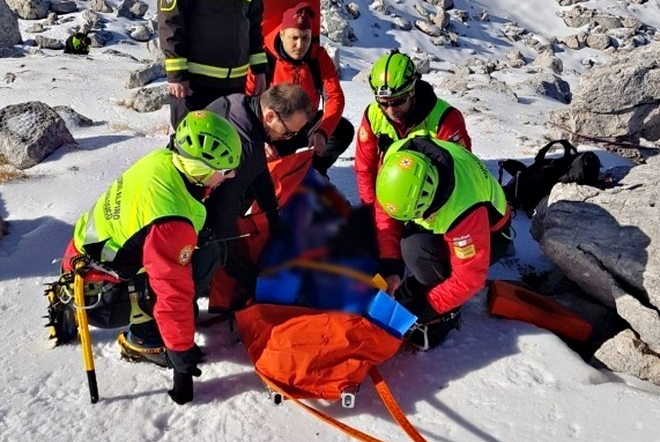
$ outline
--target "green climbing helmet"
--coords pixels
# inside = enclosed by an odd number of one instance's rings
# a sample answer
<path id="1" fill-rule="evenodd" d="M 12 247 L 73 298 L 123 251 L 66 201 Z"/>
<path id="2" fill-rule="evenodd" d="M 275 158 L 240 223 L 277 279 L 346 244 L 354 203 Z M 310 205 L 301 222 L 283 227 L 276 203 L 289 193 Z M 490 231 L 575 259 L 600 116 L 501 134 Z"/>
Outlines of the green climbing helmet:
<path id="1" fill-rule="evenodd" d="M 176 131 L 174 145 L 178 153 L 186 158 L 200 160 L 211 168 L 217 170 L 238 168 L 242 151 L 242 144 L 237 131 L 229 121 L 212 112 L 202 110 L 189 112 L 179 124 Z"/>
<path id="2" fill-rule="evenodd" d="M 399 96 L 410 92 L 414 89 L 418 76 L 414 63 L 407 55 L 400 53 L 397 49 L 393 50 L 376 61 L 372 68 L 369 80 L 370 85 L 376 97 L 390 98 Z"/>
<path id="3" fill-rule="evenodd" d="M 387 156 L 378 174 L 376 182 L 376 197 L 383 210 L 391 217 L 398 220 L 406 221 L 423 217 L 424 212 L 430 207 L 436 192 L 439 181 L 438 170 L 427 157 L 420 153 L 408 150 L 401 150 Z"/>

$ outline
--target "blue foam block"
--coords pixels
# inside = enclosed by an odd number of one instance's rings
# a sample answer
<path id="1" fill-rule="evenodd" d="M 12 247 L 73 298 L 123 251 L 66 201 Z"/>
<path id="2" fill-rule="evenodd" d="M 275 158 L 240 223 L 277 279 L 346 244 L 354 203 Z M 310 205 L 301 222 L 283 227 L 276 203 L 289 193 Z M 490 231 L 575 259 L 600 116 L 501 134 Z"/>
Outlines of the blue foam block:
<path id="1" fill-rule="evenodd" d="M 383 291 L 379 291 L 374 297 L 367 310 L 366 317 L 383 328 L 391 334 L 400 338 L 414 325 L 418 318 L 410 312 L 398 302 Z"/>

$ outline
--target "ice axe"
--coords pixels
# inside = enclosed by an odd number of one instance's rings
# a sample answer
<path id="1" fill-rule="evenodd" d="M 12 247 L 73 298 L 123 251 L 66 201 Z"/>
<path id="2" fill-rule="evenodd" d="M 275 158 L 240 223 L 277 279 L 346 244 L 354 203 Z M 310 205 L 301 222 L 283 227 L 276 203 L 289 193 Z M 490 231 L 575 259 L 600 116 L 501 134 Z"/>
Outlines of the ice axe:
<path id="1" fill-rule="evenodd" d="M 98 402 L 99 396 L 90 337 L 88 320 L 84 300 L 84 276 L 89 268 L 85 258 L 74 260 L 74 299 L 75 309 L 83 355 L 83 360 L 87 376 L 91 401 L 92 405 Z"/>

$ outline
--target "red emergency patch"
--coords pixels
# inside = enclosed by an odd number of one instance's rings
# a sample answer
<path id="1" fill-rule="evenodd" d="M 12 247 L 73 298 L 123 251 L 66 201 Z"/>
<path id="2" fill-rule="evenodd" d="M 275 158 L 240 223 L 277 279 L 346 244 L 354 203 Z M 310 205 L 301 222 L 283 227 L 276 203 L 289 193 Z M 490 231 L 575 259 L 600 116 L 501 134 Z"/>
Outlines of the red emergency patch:
<path id="1" fill-rule="evenodd" d="M 180 251 L 178 255 L 178 262 L 181 266 L 185 266 L 189 264 L 194 250 L 194 246 L 189 244 L 189 245 L 184 246 Z"/>
<path id="2" fill-rule="evenodd" d="M 463 235 L 465 236 L 457 237 L 452 239 L 454 252 L 457 258 L 464 260 L 472 258 L 476 255 L 476 248 L 474 244 L 473 238 L 469 235 Z"/>

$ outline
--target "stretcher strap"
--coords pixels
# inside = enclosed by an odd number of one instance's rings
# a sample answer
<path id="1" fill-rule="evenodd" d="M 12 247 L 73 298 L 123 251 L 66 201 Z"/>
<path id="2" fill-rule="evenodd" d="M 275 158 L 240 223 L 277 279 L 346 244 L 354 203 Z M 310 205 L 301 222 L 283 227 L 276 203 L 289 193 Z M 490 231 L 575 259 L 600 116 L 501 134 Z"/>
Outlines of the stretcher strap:
<path id="1" fill-rule="evenodd" d="M 364 442 L 383 442 L 383 441 L 360 431 L 329 416 L 321 411 L 314 408 L 306 404 L 289 394 L 279 385 L 261 373 L 257 372 L 263 382 L 273 391 L 280 394 L 285 398 L 291 400 L 305 410 L 319 419 L 343 432 L 354 439 Z M 370 371 L 371 378 L 382 401 L 390 413 L 405 432 L 415 442 L 427 442 L 408 420 L 402 411 L 376 367 L 373 367 Z"/>
<path id="2" fill-rule="evenodd" d="M 411 439 L 416 442 L 426 442 L 426 440 L 410 422 L 405 415 L 399 406 L 396 400 L 393 396 L 389 388 L 376 367 L 372 367 L 369 373 L 381 400 L 392 416 Z"/>

